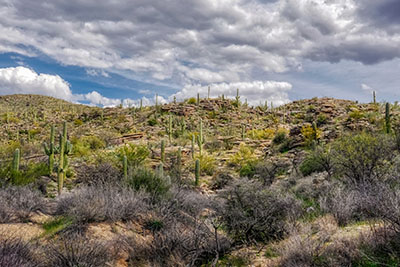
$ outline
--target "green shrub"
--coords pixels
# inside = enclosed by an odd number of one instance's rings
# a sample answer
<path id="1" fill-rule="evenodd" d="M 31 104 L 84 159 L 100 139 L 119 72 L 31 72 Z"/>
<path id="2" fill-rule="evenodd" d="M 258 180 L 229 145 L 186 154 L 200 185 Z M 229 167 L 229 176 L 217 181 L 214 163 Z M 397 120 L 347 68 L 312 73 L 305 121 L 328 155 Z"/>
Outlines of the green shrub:
<path id="1" fill-rule="evenodd" d="M 149 126 L 153 126 L 157 125 L 158 122 L 157 121 L 155 118 L 150 118 L 147 122 Z"/>
<path id="2" fill-rule="evenodd" d="M 140 167 L 131 171 L 128 175 L 127 186 L 137 191 L 144 190 L 152 195 L 152 196 L 157 198 L 164 195 L 168 192 L 170 186 L 167 180 L 160 176 L 155 174 L 152 170 L 146 168 Z"/>
<path id="3" fill-rule="evenodd" d="M 312 155 L 308 155 L 301 164 L 299 168 L 301 172 L 304 176 L 307 176 L 315 172 L 320 172 L 324 171 L 324 168 L 320 165 L 315 156 L 311 154 Z"/>
<path id="4" fill-rule="evenodd" d="M 273 138 L 272 142 L 277 145 L 282 144 L 287 138 L 287 131 L 283 129 L 279 129 L 275 134 L 274 138 Z"/>
<path id="5" fill-rule="evenodd" d="M 198 159 L 200 160 L 200 168 L 201 174 L 204 174 L 211 175 L 214 173 L 216 166 L 216 161 L 215 157 L 209 154 L 207 154 L 203 152 L 203 154 L 201 155 L 196 155 L 195 160 Z M 194 167 L 194 164 L 193 165 Z"/>
<path id="6" fill-rule="evenodd" d="M 364 132 L 356 135 L 347 135 L 334 142 L 332 146 L 333 158 L 336 173 L 345 178 L 347 182 L 355 184 L 366 182 L 371 182 L 379 180 L 388 170 L 388 165 L 394 157 L 395 142 L 389 135 L 374 135 Z"/>
<path id="7" fill-rule="evenodd" d="M 239 144 L 239 150 L 235 154 L 231 156 L 228 163 L 232 166 L 236 166 L 239 170 L 245 165 L 254 163 L 257 159 L 255 155 L 254 154 L 254 150 L 248 146 L 244 143 Z"/>
<path id="8" fill-rule="evenodd" d="M 189 104 L 196 104 L 197 102 L 196 98 L 194 97 L 190 98 L 187 100 L 188 105 Z"/>
<path id="9" fill-rule="evenodd" d="M 117 150 L 117 154 L 120 160 L 121 163 L 122 161 L 124 156 L 126 156 L 128 161 L 129 165 L 134 168 L 144 163 L 145 159 L 146 160 L 150 153 L 148 148 L 144 145 L 138 145 L 130 143 L 121 147 Z"/>
<path id="10" fill-rule="evenodd" d="M 319 114 L 317 118 L 317 126 L 320 126 L 326 124 L 327 120 L 328 120 L 327 116 L 323 114 Z"/>

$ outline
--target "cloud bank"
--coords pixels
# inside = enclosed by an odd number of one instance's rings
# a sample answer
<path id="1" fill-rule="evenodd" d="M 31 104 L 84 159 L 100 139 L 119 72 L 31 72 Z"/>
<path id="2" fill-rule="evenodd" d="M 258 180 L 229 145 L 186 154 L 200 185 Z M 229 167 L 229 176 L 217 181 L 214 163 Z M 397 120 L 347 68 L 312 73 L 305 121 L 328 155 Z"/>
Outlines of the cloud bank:
<path id="1" fill-rule="evenodd" d="M 133 4 L 129 0 L 107 1 L 88 0 L 54 1 L 0 0 L 0 52 L 15 52 L 27 55 L 44 54 L 64 64 L 86 67 L 92 75 L 106 74 L 102 72 L 95 73 L 92 69 L 110 71 L 117 70 L 130 72 L 143 80 L 157 82 L 169 82 L 176 85 L 218 83 L 260 80 L 260 73 L 279 72 L 301 69 L 303 60 L 334 62 L 349 60 L 372 64 L 400 57 L 400 20 L 397 15 L 400 6 L 396 0 L 367 1 L 345 0 L 328 1 L 322 0 L 279 0 L 275 1 L 239 0 L 225 0 L 221 1 L 203 0 L 190 1 L 182 0 L 163 1 L 155 0 L 138 0 Z"/>
<path id="2" fill-rule="evenodd" d="M 276 74 L 303 71 L 304 62 L 358 62 L 364 65 L 372 65 L 400 58 L 400 21 L 399 16 L 400 4 L 395 0 L 334 0 L 217 0 L 172 0 L 167 2 L 156 0 L 138 0 L 133 2 L 126 0 L 105 1 L 89 0 L 36 0 L 0 0 L 0 53 L 13 52 L 29 56 L 45 55 L 64 65 L 86 67 L 88 75 L 106 77 L 111 73 L 118 73 L 143 82 L 183 89 L 176 94 L 188 96 L 209 85 L 219 85 L 229 91 L 232 84 L 243 83 L 245 88 L 253 88 L 248 96 L 250 100 L 254 90 L 253 83 L 264 85 Z M 286 100 L 287 89 L 278 86 L 266 86 L 275 92 L 259 89 L 260 96 Z M 93 93 L 89 99 L 110 104 L 118 102 L 104 99 Z"/>

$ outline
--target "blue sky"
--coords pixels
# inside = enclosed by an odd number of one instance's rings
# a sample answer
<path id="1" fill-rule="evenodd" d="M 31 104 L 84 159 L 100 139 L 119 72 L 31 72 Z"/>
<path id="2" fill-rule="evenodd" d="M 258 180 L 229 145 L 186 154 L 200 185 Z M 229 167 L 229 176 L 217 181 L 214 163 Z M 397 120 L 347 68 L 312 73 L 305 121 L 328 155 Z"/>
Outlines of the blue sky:
<path id="1" fill-rule="evenodd" d="M 156 92 L 164 102 L 170 100 L 175 96 L 178 100 L 194 96 L 198 93 L 205 96 L 210 85 L 213 97 L 223 94 L 233 97 L 239 87 L 243 99 L 247 98 L 251 104 L 257 104 L 266 100 L 279 104 L 298 99 L 324 96 L 357 100 L 363 102 L 371 101 L 371 90 L 377 91 L 377 98 L 383 101 L 394 101 L 399 99 L 400 70 L 400 22 L 392 12 L 400 8 L 398 1 L 392 0 L 373 1 L 339 0 L 330 1 L 318 0 L 226 0 L 222 1 L 202 0 L 187 1 L 173 0 L 166 5 L 164 1 L 154 0 L 136 0 L 134 5 L 129 0 L 118 0 L 111 3 L 92 0 L 50 1 L 0 0 L 0 94 L 21 93 L 35 93 L 59 97 L 69 101 L 108 106 L 119 104 L 122 98 L 125 105 L 138 104 L 140 97 L 148 104 L 153 104 Z"/>

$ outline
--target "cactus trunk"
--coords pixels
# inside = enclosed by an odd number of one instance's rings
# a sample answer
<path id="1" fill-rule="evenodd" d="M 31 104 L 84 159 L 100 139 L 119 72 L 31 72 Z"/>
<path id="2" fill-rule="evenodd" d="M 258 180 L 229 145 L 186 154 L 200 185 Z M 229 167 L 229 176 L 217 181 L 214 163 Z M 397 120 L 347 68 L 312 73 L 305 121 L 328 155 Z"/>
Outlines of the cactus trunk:
<path id="1" fill-rule="evenodd" d="M 198 158 L 195 162 L 195 186 L 198 186 L 199 185 L 200 171 L 200 161 Z"/>
<path id="2" fill-rule="evenodd" d="M 14 173 L 18 173 L 19 172 L 20 160 L 20 150 L 17 148 L 14 153 L 13 161 L 12 165 L 12 169 Z"/>
<path id="3" fill-rule="evenodd" d="M 64 158 L 65 148 L 65 142 L 64 135 L 61 135 L 60 138 L 60 149 L 58 171 L 58 181 L 57 179 L 58 185 L 58 194 L 60 195 L 62 192 L 63 184 L 64 180 L 64 174 L 65 170 L 64 169 L 64 162 L 65 156 Z"/>
<path id="4" fill-rule="evenodd" d="M 388 103 L 386 103 L 385 112 L 385 123 L 386 133 L 388 133 L 388 135 L 391 131 L 390 112 L 390 104 Z"/>

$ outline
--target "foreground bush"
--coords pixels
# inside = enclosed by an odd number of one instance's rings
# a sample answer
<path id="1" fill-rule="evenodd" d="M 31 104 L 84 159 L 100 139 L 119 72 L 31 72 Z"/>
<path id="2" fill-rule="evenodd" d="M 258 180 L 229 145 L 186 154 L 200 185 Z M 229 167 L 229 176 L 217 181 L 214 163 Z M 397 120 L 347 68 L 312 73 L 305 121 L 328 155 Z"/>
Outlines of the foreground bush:
<path id="1" fill-rule="evenodd" d="M 226 201 L 221 212 L 221 219 L 228 233 L 233 237 L 236 242 L 242 242 L 249 243 L 255 241 L 268 242 L 266 241 L 282 238 L 286 232 L 286 223 L 295 219 L 299 216 L 300 210 L 300 204 L 292 197 L 285 195 L 281 195 L 268 189 L 263 188 L 261 183 L 254 181 L 250 181 L 242 179 L 221 193 L 220 196 Z"/>
<path id="2" fill-rule="evenodd" d="M 279 244 L 277 249 L 281 256 L 279 260 L 279 266 L 288 267 L 306 267 L 313 266 L 317 267 L 336 266 L 353 266 L 353 261 L 359 258 L 358 247 L 361 244 L 359 238 L 342 236 L 338 236 L 334 239 L 331 239 L 333 235 L 337 234 L 339 228 L 333 223 L 329 217 L 324 217 L 311 225 L 309 224 L 299 227 L 291 232 L 290 236 L 280 244 Z"/>
<path id="3" fill-rule="evenodd" d="M 139 239 L 123 237 L 122 239 L 126 249 L 129 254 L 129 261 L 132 266 L 144 265 L 155 266 L 199 266 L 210 261 L 215 262 L 220 257 L 226 253 L 230 247 L 230 242 L 225 236 L 218 231 L 219 224 L 216 224 L 216 204 L 213 200 L 194 191 L 187 190 L 180 188 L 172 188 L 170 196 L 154 206 L 152 216 L 146 219 L 145 228 L 152 237 L 149 243 Z"/>
<path id="4" fill-rule="evenodd" d="M 339 225 L 343 226 L 348 224 L 351 222 L 362 220 L 367 218 L 370 206 L 366 198 L 366 194 L 368 194 L 368 190 L 361 189 L 362 187 L 355 189 L 354 188 L 350 189 L 342 186 L 338 186 L 331 189 L 329 193 L 320 197 L 319 203 L 322 211 L 332 214 L 337 221 Z"/>
<path id="5" fill-rule="evenodd" d="M 26 222 L 29 218 L 32 213 L 38 211 L 43 211 L 45 204 L 44 198 L 41 196 L 39 192 L 35 191 L 28 187 L 7 187 L 5 188 L 0 188 L 0 223 L 21 222 Z"/>
<path id="6" fill-rule="evenodd" d="M 103 242 L 95 241 L 84 238 L 80 236 L 76 236 L 72 239 L 63 239 L 54 241 L 46 247 L 44 249 L 45 254 L 44 255 L 46 266 L 56 266 L 69 267 L 71 266 L 88 267 L 109 266 L 112 259 L 111 247 Z"/>
<path id="7" fill-rule="evenodd" d="M 24 267 L 40 266 L 36 255 L 35 254 L 33 246 L 26 242 L 25 242 L 18 238 L 7 236 L 7 233 L 1 233 L 0 238 L 0 267 L 9 267 L 13 266 Z"/>
<path id="8" fill-rule="evenodd" d="M 148 195 L 128 189 L 112 186 L 92 186 L 90 187 L 84 187 L 77 189 L 73 192 L 62 195 L 57 201 L 57 205 L 56 214 L 71 217 L 77 223 L 84 223 L 108 221 L 124 221 L 137 218 L 145 213 L 148 209 Z"/>

